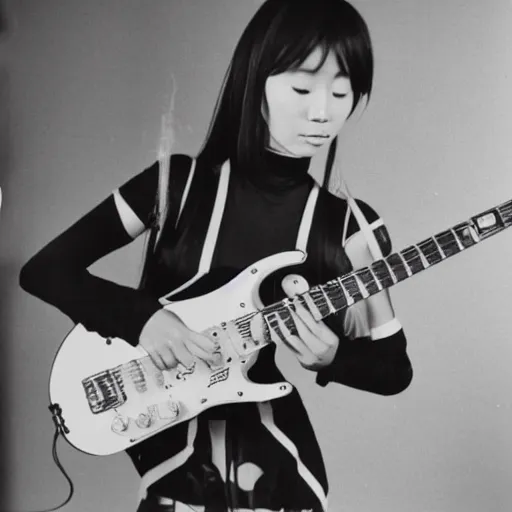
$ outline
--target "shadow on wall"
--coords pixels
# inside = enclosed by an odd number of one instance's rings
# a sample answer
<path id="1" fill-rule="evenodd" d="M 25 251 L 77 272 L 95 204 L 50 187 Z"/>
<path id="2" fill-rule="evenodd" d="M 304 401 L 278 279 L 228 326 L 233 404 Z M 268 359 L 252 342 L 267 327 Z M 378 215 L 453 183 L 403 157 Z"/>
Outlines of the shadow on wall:
<path id="1" fill-rule="evenodd" d="M 9 163 L 8 154 L 9 146 L 8 113 L 9 109 L 8 98 L 8 74 L 5 55 L 6 51 L 6 41 L 10 27 L 7 21 L 7 10 L 4 1 L 0 0 L 0 186 L 5 195 L 5 186 L 7 182 L 9 173 Z M 5 341 L 7 336 L 6 329 L 7 323 L 5 306 L 9 302 L 4 295 L 7 289 L 9 267 L 8 263 L 2 255 L 2 249 L 7 242 L 2 235 L 2 215 L 0 211 L 0 390 L 2 390 L 2 398 L 0 398 L 0 418 L 7 418 L 8 405 L 4 397 L 8 396 L 6 389 L 8 382 L 8 370 L 7 365 L 8 355 Z M 8 473 L 7 463 L 6 422 L 2 421 L 0 425 L 0 511 L 4 508 L 8 492 L 8 485 L 7 481 Z"/>

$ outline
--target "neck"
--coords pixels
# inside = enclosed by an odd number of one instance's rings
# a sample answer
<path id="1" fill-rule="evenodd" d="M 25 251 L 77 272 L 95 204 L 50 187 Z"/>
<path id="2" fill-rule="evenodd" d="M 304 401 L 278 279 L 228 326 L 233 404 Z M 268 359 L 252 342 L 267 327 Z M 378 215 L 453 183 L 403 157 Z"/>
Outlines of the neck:
<path id="1" fill-rule="evenodd" d="M 309 181 L 308 171 L 311 159 L 310 157 L 302 157 L 290 156 L 272 148 L 264 149 L 263 158 L 263 164 L 261 168 L 252 170 L 248 173 L 246 173 L 246 177 L 249 182 L 260 189 L 271 193 L 275 192 L 280 193 L 297 188 Z"/>

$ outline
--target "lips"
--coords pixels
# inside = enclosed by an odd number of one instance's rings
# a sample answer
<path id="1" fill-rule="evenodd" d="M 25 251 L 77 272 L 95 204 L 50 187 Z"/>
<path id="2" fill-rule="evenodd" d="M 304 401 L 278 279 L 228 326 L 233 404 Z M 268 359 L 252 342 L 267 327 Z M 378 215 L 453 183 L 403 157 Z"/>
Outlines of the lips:
<path id="1" fill-rule="evenodd" d="M 323 146 L 321 145 L 325 144 L 326 140 L 329 139 L 329 135 L 321 134 L 301 134 L 301 136 L 305 141 L 307 143 L 313 146 L 318 147 Z"/>

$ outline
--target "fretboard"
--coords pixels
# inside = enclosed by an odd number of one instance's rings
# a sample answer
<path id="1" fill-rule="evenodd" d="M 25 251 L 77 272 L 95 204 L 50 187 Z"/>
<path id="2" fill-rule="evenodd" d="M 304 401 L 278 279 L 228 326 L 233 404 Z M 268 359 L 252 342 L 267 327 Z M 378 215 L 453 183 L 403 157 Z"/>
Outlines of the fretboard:
<path id="1" fill-rule="evenodd" d="M 504 230 L 512 225 L 512 200 L 501 205 L 483 212 L 467 220 L 422 241 L 374 262 L 370 266 L 359 269 L 322 284 L 314 286 L 306 292 L 270 305 L 256 313 L 252 313 L 233 321 L 244 340 L 244 349 L 249 353 L 259 349 L 271 342 L 269 329 L 273 329 L 280 335 L 283 323 L 292 333 L 296 333 L 294 322 L 289 309 L 295 309 L 295 303 L 299 302 L 319 321 L 364 299 L 396 284 L 451 257 Z M 261 338 L 253 340 L 249 333 L 249 325 L 258 319 L 262 330 Z"/>

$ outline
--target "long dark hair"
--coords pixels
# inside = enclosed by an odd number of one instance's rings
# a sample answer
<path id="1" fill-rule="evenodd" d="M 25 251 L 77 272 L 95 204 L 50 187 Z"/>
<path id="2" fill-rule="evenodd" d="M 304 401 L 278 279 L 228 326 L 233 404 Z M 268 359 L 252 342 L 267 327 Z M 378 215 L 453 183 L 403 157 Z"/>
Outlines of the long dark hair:
<path id="1" fill-rule="evenodd" d="M 354 95 L 354 102 L 351 115 L 362 98 L 370 99 L 373 80 L 373 53 L 368 27 L 356 9 L 344 0 L 267 0 L 256 13 L 241 36 L 228 69 L 220 92 L 207 136 L 198 157 L 210 166 L 217 166 L 229 158 L 237 169 L 249 170 L 261 167 L 263 150 L 268 145 L 268 129 L 261 112 L 265 83 L 268 77 L 299 67 L 316 47 L 320 47 L 323 53 L 318 69 L 322 66 L 330 51 L 334 51 L 341 70 L 349 77 Z M 328 182 L 336 146 L 336 138 L 330 148 L 324 184 Z"/>
<path id="2" fill-rule="evenodd" d="M 266 78 L 299 67 L 317 46 L 322 49 L 322 58 L 318 65 L 318 69 L 322 67 L 330 51 L 334 51 L 340 68 L 350 79 L 354 97 L 351 115 L 363 98 L 370 99 L 373 79 L 373 53 L 368 27 L 356 9 L 345 0 L 266 0 L 258 10 L 245 29 L 236 47 L 217 100 L 207 136 L 198 156 L 198 168 L 213 169 L 229 159 L 236 170 L 250 172 L 262 167 L 263 153 L 268 144 L 268 127 L 262 115 L 262 106 Z M 147 246 L 143 273 L 140 286 L 143 287 L 154 263 L 156 233 L 153 228 Z M 324 176 L 324 186 L 328 186 L 337 145 L 337 137 L 330 144 Z"/>

